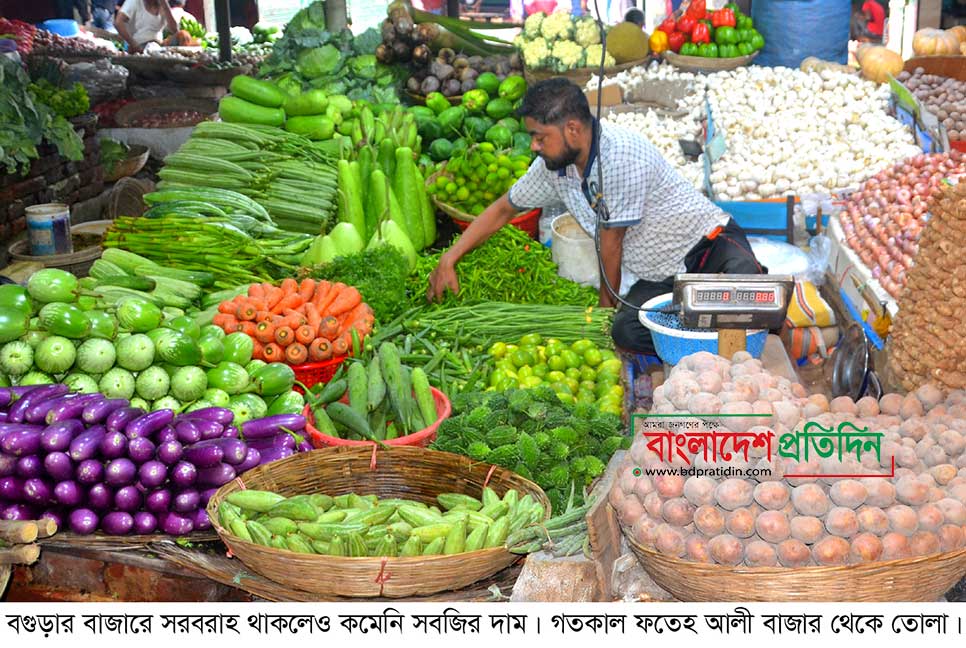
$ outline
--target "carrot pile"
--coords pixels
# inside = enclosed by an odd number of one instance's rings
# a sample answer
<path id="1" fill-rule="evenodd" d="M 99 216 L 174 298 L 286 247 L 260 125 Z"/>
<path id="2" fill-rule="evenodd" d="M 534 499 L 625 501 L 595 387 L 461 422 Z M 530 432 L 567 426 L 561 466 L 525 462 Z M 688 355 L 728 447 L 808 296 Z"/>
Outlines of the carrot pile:
<path id="1" fill-rule="evenodd" d="M 253 357 L 268 362 L 285 362 L 291 365 L 322 361 L 347 354 L 352 344 L 352 330 L 362 339 L 371 332 L 374 322 L 374 314 L 355 287 L 307 278 L 300 282 L 288 277 L 277 287 L 267 283 L 256 283 L 249 286 L 247 293 L 221 303 L 213 322 L 227 333 L 242 331 L 254 339 Z"/>

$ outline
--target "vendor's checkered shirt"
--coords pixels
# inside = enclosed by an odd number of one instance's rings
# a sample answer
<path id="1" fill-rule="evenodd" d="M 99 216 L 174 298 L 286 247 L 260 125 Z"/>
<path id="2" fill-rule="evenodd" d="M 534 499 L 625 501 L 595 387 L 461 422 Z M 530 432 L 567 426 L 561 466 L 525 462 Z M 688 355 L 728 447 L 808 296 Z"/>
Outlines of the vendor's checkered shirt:
<path id="1" fill-rule="evenodd" d="M 604 197 L 611 217 L 602 227 L 628 227 L 624 238 L 622 265 L 638 279 L 658 281 L 685 271 L 684 258 L 691 249 L 717 226 L 727 223 L 729 216 L 701 194 L 670 165 L 643 135 L 603 123 L 599 157 L 604 159 Z M 509 197 L 511 204 L 521 210 L 564 206 L 590 236 L 594 236 L 596 216 L 582 189 L 582 179 L 574 164 L 558 172 L 548 170 L 539 156 L 531 165 L 527 173 L 510 188 Z M 597 183 L 597 158 L 588 175 L 592 195 Z"/>

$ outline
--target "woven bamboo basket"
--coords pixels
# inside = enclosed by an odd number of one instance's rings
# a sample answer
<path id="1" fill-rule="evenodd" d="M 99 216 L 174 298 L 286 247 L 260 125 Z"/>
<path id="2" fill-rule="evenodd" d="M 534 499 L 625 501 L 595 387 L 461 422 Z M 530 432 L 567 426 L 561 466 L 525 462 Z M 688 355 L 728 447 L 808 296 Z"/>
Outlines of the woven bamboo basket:
<path id="1" fill-rule="evenodd" d="M 552 70 L 534 69 L 524 68 L 524 77 L 527 82 L 528 86 L 543 80 L 556 77 L 563 77 L 568 79 L 583 88 L 599 70 L 599 66 L 579 68 L 562 72 L 556 72 Z M 610 76 L 647 63 L 649 56 L 626 63 L 604 68 L 604 76 Z"/>
<path id="2" fill-rule="evenodd" d="M 694 72 L 712 72 L 727 71 L 748 65 L 758 55 L 757 51 L 747 56 L 728 58 L 710 58 L 691 56 L 683 56 L 667 50 L 664 54 L 665 59 L 679 69 Z"/>
<path id="3" fill-rule="evenodd" d="M 550 504 L 542 490 L 531 482 L 505 469 L 474 461 L 460 455 L 409 447 L 375 448 L 342 446 L 298 454 L 251 470 L 220 488 L 210 500 L 207 509 L 215 530 L 234 555 L 251 570 L 271 580 L 292 588 L 329 596 L 402 598 L 462 588 L 497 573 L 519 558 L 500 547 L 448 556 L 350 558 L 288 552 L 240 540 L 221 526 L 216 512 L 220 503 L 232 492 L 246 488 L 272 491 L 286 496 L 322 492 L 333 496 L 353 492 L 377 495 L 381 498 L 406 498 L 433 504 L 437 495 L 444 492 L 457 492 L 479 497 L 485 483 L 501 495 L 511 488 L 529 494 L 550 510 Z"/>
<path id="4" fill-rule="evenodd" d="M 661 587 L 682 601 L 786 602 L 799 601 L 822 602 L 936 602 L 966 574 L 966 549 L 920 557 L 845 566 L 796 568 L 726 566 L 691 562 L 665 555 L 641 545 L 625 530 L 625 537 L 646 572 Z"/>

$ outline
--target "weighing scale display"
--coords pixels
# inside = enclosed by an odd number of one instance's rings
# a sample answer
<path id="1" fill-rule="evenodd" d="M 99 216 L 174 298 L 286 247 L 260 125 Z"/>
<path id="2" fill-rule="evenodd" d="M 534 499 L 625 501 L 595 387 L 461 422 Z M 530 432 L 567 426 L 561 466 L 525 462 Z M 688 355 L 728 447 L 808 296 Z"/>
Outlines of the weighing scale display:
<path id="1" fill-rule="evenodd" d="M 682 274 L 676 277 L 673 296 L 673 303 L 680 308 L 680 319 L 685 326 L 697 328 L 740 328 L 751 329 L 780 327 L 784 320 L 788 302 L 794 282 L 790 276 Z"/>
<path id="2" fill-rule="evenodd" d="M 695 303 L 702 305 L 728 304 L 733 305 L 762 305 L 769 304 L 773 305 L 778 303 L 777 291 L 773 290 L 711 289 L 695 289 Z"/>

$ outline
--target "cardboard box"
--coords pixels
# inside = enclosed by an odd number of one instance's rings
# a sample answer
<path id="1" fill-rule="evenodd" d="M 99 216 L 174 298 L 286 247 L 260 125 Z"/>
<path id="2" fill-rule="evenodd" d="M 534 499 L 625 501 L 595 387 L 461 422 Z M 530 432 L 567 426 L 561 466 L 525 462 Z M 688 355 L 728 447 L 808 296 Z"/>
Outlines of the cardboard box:
<path id="1" fill-rule="evenodd" d="M 601 103 L 602 107 L 616 106 L 623 103 L 623 92 L 621 86 L 617 84 L 604 85 L 601 90 Z M 598 101 L 598 90 L 590 90 L 585 93 L 592 112 L 595 112 Z"/>
<path id="2" fill-rule="evenodd" d="M 918 29 L 929 28 L 941 28 L 942 4 L 942 0 L 918 0 Z"/>

